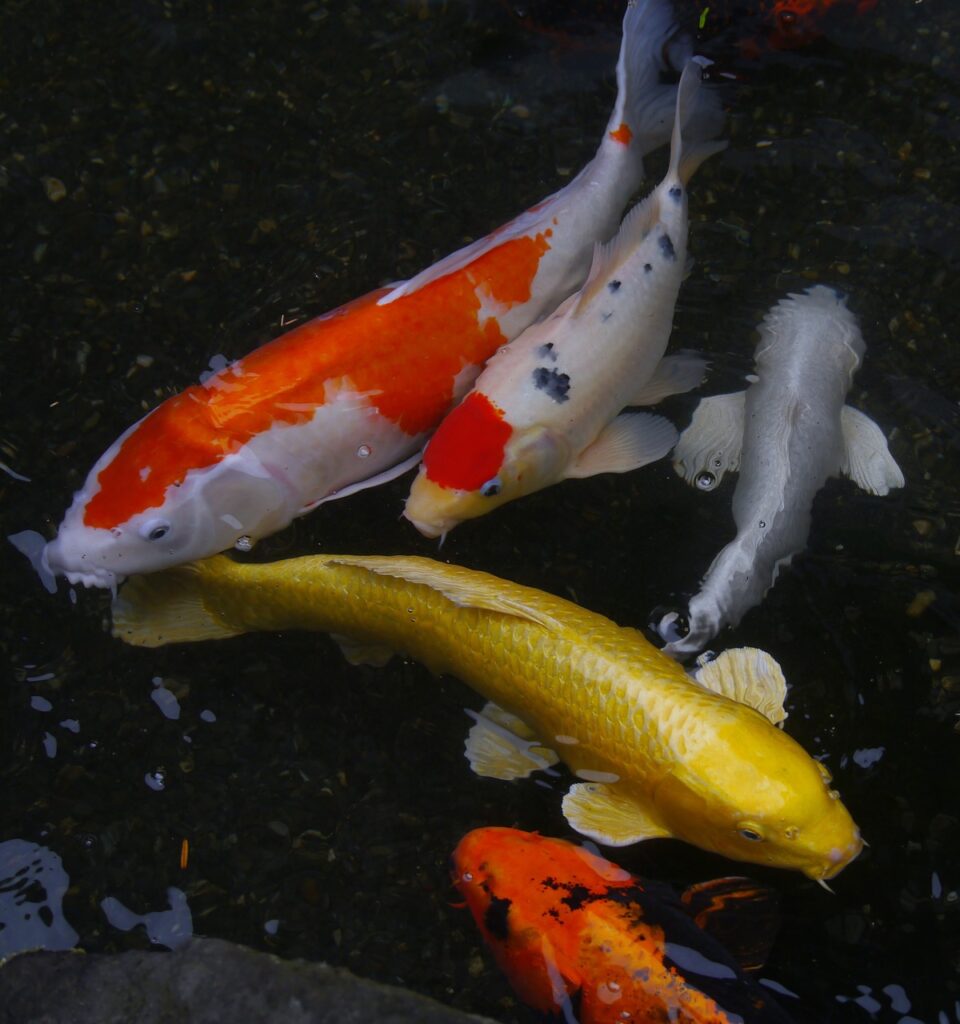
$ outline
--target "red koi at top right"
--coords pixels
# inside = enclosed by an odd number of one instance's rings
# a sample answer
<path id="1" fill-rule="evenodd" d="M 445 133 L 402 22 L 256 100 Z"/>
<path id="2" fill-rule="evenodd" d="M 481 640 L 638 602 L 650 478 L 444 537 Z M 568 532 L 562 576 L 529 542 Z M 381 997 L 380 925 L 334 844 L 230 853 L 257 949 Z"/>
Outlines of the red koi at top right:
<path id="1" fill-rule="evenodd" d="M 584 282 L 595 243 L 614 234 L 621 212 L 643 177 L 642 156 L 668 139 L 675 89 L 659 84 L 660 71 L 689 57 L 690 42 L 679 35 L 667 0 L 630 0 L 624 17 L 616 102 L 596 155 L 568 185 L 506 225 L 394 288 L 376 291 L 294 329 L 165 402 L 125 432 L 94 465 L 53 540 L 35 558 L 49 586 L 55 573 L 89 586 L 113 586 L 128 574 L 156 571 L 236 546 L 245 548 L 323 502 L 393 478 L 415 464 L 424 441 L 450 407 L 462 397 L 492 352 L 552 310 Z M 17 547 L 37 555 L 38 537 L 16 538 Z"/>

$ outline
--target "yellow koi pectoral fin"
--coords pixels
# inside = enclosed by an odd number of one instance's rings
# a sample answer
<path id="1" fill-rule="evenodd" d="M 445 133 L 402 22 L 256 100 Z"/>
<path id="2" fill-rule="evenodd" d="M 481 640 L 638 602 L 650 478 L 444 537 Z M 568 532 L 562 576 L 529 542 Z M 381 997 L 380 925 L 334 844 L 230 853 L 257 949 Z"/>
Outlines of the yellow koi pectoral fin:
<path id="1" fill-rule="evenodd" d="M 602 844 L 612 846 L 626 846 L 649 838 L 670 838 L 672 834 L 652 818 L 636 800 L 615 784 L 589 783 L 577 783 L 572 786 L 562 801 L 562 810 L 569 824 L 577 831 Z"/>
<path id="2" fill-rule="evenodd" d="M 755 648 L 745 647 L 724 651 L 714 660 L 703 664 L 694 674 L 695 681 L 707 689 L 753 708 L 758 711 L 774 724 L 781 727 L 788 714 L 785 709 L 786 683 L 782 670 L 777 661 L 765 651 Z"/>
<path id="3" fill-rule="evenodd" d="M 687 483 L 708 491 L 714 489 L 728 471 L 734 472 L 739 469 L 744 427 L 744 391 L 705 398 L 699 402 L 689 426 L 684 430 L 674 451 L 673 460 L 674 469 Z"/>
<path id="4" fill-rule="evenodd" d="M 154 647 L 174 643 L 221 639 L 242 634 L 246 630 L 232 627 L 205 603 L 202 581 L 206 564 L 229 560 L 217 556 L 203 563 L 187 564 L 168 571 L 132 577 L 124 584 L 112 604 L 112 635 L 132 645 Z"/>
<path id="5" fill-rule="evenodd" d="M 705 358 L 694 352 L 683 351 L 662 358 L 653 373 L 637 392 L 629 404 L 641 406 L 653 406 L 669 396 L 685 393 L 700 385 L 705 377 L 709 364 Z"/>
<path id="6" fill-rule="evenodd" d="M 607 472 L 621 473 L 634 470 L 664 457 L 677 442 L 677 433 L 673 425 L 661 417 L 645 413 L 624 413 L 608 424 L 588 447 L 582 451 L 565 473 L 566 478 L 583 478 Z"/>
<path id="7" fill-rule="evenodd" d="M 508 781 L 527 777 L 534 771 L 548 768 L 557 763 L 559 758 L 553 750 L 539 744 L 530 728 L 518 718 L 489 701 L 480 712 L 466 711 L 475 721 L 465 743 L 465 754 L 473 771 L 478 775 Z"/>
<path id="8" fill-rule="evenodd" d="M 366 665 L 376 667 L 383 667 L 397 654 L 391 648 L 371 642 L 358 639 L 340 634 L 331 634 L 331 638 L 337 643 L 346 661 L 350 664 L 355 666 Z"/>
<path id="9" fill-rule="evenodd" d="M 358 556 L 354 558 L 347 556 L 336 556 L 329 559 L 331 564 L 349 565 L 359 569 L 431 588 L 459 607 L 482 609 L 531 621 L 552 630 L 566 629 L 563 624 L 547 613 L 501 593 L 502 581 L 485 573 L 462 569 L 429 559 L 413 556 Z"/>
<path id="10" fill-rule="evenodd" d="M 902 487 L 905 481 L 903 474 L 890 452 L 883 432 L 870 418 L 860 411 L 849 406 L 844 406 L 841 412 L 841 426 L 844 445 L 841 472 L 869 494 L 886 495 L 890 489 Z"/>

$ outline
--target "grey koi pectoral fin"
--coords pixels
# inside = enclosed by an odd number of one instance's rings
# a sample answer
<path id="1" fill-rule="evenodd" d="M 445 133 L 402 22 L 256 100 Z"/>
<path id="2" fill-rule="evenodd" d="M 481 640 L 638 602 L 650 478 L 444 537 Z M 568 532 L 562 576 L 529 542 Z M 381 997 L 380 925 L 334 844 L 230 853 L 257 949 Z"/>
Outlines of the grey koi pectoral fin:
<path id="1" fill-rule="evenodd" d="M 701 384 L 706 374 L 709 364 L 705 358 L 694 352 L 684 351 L 663 358 L 657 366 L 653 374 L 642 386 L 629 404 L 642 406 L 655 405 L 669 396 L 686 393 Z"/>
<path id="2" fill-rule="evenodd" d="M 577 831 L 602 844 L 612 846 L 623 846 L 652 838 L 669 838 L 672 834 L 645 811 L 638 801 L 616 784 L 596 783 L 575 783 L 563 799 L 562 810 L 569 824 Z"/>
<path id="3" fill-rule="evenodd" d="M 840 471 L 865 491 L 877 495 L 885 495 L 892 489 L 902 487 L 905 481 L 902 472 L 890 452 L 883 432 L 870 418 L 860 411 L 849 406 L 844 406 L 841 412 L 841 427 L 844 447 Z"/>
<path id="4" fill-rule="evenodd" d="M 558 755 L 551 749 L 540 744 L 532 731 L 523 721 L 492 702 L 488 702 L 480 712 L 466 711 L 475 720 L 465 743 L 465 754 L 473 771 L 480 776 L 509 781 L 528 777 L 532 772 L 550 767 L 558 762 Z"/>
<path id="5" fill-rule="evenodd" d="M 604 428 L 593 442 L 581 452 L 565 474 L 566 478 L 583 478 L 607 472 L 621 473 L 634 470 L 664 457 L 676 443 L 677 433 L 673 425 L 661 417 L 645 413 L 623 413 Z"/>
<path id="6" fill-rule="evenodd" d="M 745 391 L 712 396 L 701 400 L 687 429 L 683 431 L 674 452 L 673 461 L 674 469 L 686 482 L 703 490 L 712 490 L 719 484 L 726 472 L 733 472 L 739 469 L 743 438 Z"/>

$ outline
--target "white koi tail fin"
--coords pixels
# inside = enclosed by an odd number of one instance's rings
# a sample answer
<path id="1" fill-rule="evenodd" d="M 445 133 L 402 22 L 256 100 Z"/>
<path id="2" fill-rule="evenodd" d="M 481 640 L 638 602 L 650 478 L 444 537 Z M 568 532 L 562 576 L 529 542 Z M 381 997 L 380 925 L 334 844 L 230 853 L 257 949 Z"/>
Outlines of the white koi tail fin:
<path id="1" fill-rule="evenodd" d="M 161 572 L 130 577 L 112 603 L 113 635 L 131 645 L 153 647 L 167 644 L 225 638 L 241 634 L 245 630 L 232 628 L 205 601 L 203 589 L 203 567 L 216 559 L 210 559 L 205 562 L 189 564 Z"/>
<path id="2" fill-rule="evenodd" d="M 677 90 L 676 104 L 671 141 L 670 163 L 664 181 L 669 182 L 678 180 L 685 186 L 689 179 L 704 160 L 725 148 L 728 143 L 724 140 L 707 141 L 705 136 L 711 133 L 697 113 L 702 93 L 702 66 L 695 57 L 686 63 Z"/>
<path id="3" fill-rule="evenodd" d="M 676 23 L 670 0 L 629 0 L 623 23 L 623 36 L 617 68 L 618 97 L 608 126 L 608 134 L 621 139 L 624 126 L 637 141 L 640 154 L 646 154 L 669 140 L 676 93 L 675 87 L 661 83 L 661 73 L 681 69 L 692 56 L 692 40 Z M 702 138 L 719 131 L 722 115 L 717 97 L 710 92 L 702 92 L 693 115 L 698 123 L 698 133 Z"/>

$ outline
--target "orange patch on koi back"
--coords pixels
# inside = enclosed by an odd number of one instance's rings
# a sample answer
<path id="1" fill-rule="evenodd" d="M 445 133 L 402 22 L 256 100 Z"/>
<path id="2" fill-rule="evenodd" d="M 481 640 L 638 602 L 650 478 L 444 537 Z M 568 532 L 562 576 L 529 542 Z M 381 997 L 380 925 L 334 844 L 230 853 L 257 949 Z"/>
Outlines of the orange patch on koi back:
<path id="1" fill-rule="evenodd" d="M 310 321 L 264 345 L 200 385 L 194 385 L 163 403 L 136 426 L 98 476 L 100 489 L 85 506 L 84 524 L 101 528 L 117 527 L 134 515 L 163 504 L 168 487 L 181 483 L 188 471 L 208 468 L 271 427 L 306 423 L 326 400 L 327 382 L 349 387 L 366 397 L 372 407 L 412 437 L 434 428 L 452 403 L 455 379 L 465 365 L 483 364 L 506 339 L 493 316 L 479 322 L 480 290 L 507 309 L 528 301 L 541 256 L 550 248 L 545 234 L 510 239 L 480 255 L 469 264 L 383 306 L 376 304 L 390 289 L 379 289 Z"/>
<path id="2" fill-rule="evenodd" d="M 615 141 L 628 146 L 632 139 L 633 134 L 629 126 L 623 121 L 617 129 L 610 132 L 609 135 Z"/>
<path id="3" fill-rule="evenodd" d="M 451 489 L 476 490 L 496 475 L 503 461 L 505 445 L 512 432 L 510 425 L 505 421 L 503 412 L 482 392 L 472 391 L 445 419 L 429 443 L 424 453 L 423 463 L 427 478 L 440 486 Z"/>

